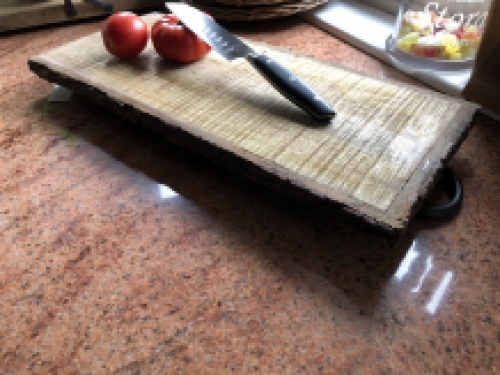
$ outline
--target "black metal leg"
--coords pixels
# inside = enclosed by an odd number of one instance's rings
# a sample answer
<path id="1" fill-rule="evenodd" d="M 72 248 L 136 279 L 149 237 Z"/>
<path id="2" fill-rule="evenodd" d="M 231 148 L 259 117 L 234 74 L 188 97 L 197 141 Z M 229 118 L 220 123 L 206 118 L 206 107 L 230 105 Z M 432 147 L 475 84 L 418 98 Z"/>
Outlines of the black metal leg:
<path id="1" fill-rule="evenodd" d="M 99 0 L 85 0 L 83 1 L 93 5 L 94 5 L 100 8 L 109 13 L 113 12 L 113 5 L 109 3 Z M 77 16 L 78 12 L 76 8 L 74 6 L 71 0 L 64 0 L 64 10 L 68 18 L 73 18 Z"/>
<path id="2" fill-rule="evenodd" d="M 99 0 L 85 0 L 83 1 L 93 5 L 94 5 L 110 13 L 113 11 L 113 5 L 109 3 Z"/>
<path id="3" fill-rule="evenodd" d="M 64 0 L 64 11 L 68 18 L 75 18 L 78 13 L 76 9 L 72 3 L 71 0 Z"/>

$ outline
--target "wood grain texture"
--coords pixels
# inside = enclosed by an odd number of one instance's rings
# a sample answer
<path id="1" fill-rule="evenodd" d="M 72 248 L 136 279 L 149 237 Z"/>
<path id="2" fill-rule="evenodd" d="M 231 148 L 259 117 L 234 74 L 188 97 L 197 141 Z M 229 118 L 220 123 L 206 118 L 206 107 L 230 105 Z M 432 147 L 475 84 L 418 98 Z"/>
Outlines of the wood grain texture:
<path id="1" fill-rule="evenodd" d="M 84 93 L 133 121 L 162 133 L 171 140 L 206 155 L 214 149 L 223 150 L 220 162 L 227 165 L 249 166 L 322 199 L 340 204 L 344 209 L 388 233 L 397 234 L 404 230 L 446 160 L 453 154 L 470 127 L 477 107 L 464 101 L 392 81 L 362 75 L 343 68 L 261 44 L 254 44 L 255 48 L 271 56 L 294 72 L 330 103 L 338 114 L 327 126 L 320 126 L 276 92 L 245 60 L 227 62 L 213 53 L 197 63 L 186 65 L 168 63 L 157 56 L 151 46 L 138 58 L 132 61 L 121 61 L 113 58 L 103 48 L 100 35 L 96 33 L 30 59 L 30 68 L 42 77 Z M 144 18 L 150 23 L 160 16 L 154 14 Z"/>

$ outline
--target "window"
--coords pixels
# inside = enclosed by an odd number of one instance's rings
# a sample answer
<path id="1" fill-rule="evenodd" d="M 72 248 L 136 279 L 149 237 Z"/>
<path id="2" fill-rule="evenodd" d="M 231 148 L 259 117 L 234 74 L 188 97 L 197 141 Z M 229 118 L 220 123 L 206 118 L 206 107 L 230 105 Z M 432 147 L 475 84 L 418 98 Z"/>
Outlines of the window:
<path id="1" fill-rule="evenodd" d="M 304 19 L 340 38 L 382 61 L 393 64 L 385 51 L 385 40 L 393 30 L 399 6 L 399 0 L 330 0 L 329 2 L 302 15 Z M 458 97 L 470 78 L 471 69 L 455 72 L 442 72 L 438 73 L 430 72 L 426 73 L 418 72 L 412 73 L 406 72 L 419 80 L 440 91 L 453 96 Z M 424 0 L 417 0 L 423 3 L 428 3 Z"/>

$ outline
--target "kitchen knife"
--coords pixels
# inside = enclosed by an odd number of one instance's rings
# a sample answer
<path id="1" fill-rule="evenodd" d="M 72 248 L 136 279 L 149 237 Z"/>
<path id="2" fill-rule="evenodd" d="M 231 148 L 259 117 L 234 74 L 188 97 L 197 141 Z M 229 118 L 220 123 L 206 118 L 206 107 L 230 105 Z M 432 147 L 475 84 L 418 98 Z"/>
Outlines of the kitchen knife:
<path id="1" fill-rule="evenodd" d="M 335 115 L 334 110 L 310 88 L 302 82 L 292 73 L 278 63 L 267 56 L 254 51 L 239 39 L 218 24 L 209 16 L 195 8 L 183 3 L 166 2 L 165 6 L 171 10 L 181 21 L 184 25 L 196 34 L 221 55 L 229 61 L 241 57 L 245 58 L 285 97 L 319 121 L 330 121 Z"/>

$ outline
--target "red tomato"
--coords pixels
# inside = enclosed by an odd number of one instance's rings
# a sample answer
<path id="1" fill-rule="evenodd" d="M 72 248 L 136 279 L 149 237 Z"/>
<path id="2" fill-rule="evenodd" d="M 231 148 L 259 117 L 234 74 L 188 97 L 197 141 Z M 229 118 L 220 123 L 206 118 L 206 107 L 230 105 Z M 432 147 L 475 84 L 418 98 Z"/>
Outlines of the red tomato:
<path id="1" fill-rule="evenodd" d="M 132 58 L 137 56 L 143 51 L 147 44 L 148 40 L 148 28 L 146 23 L 139 16 L 129 12 L 119 12 L 108 17 L 104 23 L 101 34 L 103 39 L 104 44 L 109 53 L 119 58 L 126 59 Z"/>
<path id="2" fill-rule="evenodd" d="M 190 30 L 179 23 L 178 17 L 174 15 L 165 15 L 154 24 L 151 32 L 151 36 L 154 48 L 159 55 L 166 59 L 184 63 L 192 62 L 200 59 L 206 55 L 212 48 Z"/>

